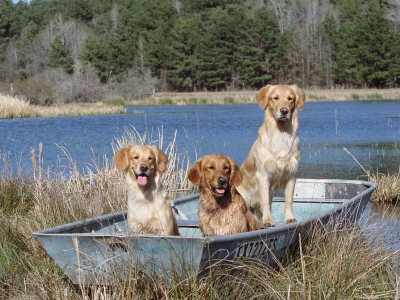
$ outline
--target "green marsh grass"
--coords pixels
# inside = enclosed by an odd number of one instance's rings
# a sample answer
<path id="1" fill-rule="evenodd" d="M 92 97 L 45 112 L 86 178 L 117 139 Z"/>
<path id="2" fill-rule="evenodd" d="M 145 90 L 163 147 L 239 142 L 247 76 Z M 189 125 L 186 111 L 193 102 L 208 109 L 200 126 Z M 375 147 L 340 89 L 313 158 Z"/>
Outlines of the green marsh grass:
<path id="1" fill-rule="evenodd" d="M 122 97 L 118 96 L 114 96 L 114 97 L 107 98 L 101 101 L 106 105 L 119 106 L 124 106 L 125 104 L 125 99 Z"/>
<path id="2" fill-rule="evenodd" d="M 369 94 L 367 97 L 368 100 L 379 100 L 383 99 L 383 98 L 382 94 L 378 93 L 371 93 L 373 94 Z"/>
<path id="3" fill-rule="evenodd" d="M 168 275 L 171 279 L 166 281 L 142 268 L 128 264 L 125 271 L 130 276 L 123 280 L 114 275 L 111 285 L 74 286 L 31 236 L 31 232 L 126 209 L 126 194 L 124 178 L 109 161 L 108 157 L 95 158 L 88 164 L 84 173 L 79 171 L 76 163 L 65 148 L 59 147 L 69 161 L 69 165 L 58 173 L 52 173 L 44 168 L 42 158 L 46 150 L 40 147 L 32 149 L 32 176 L 26 176 L 18 172 L 2 171 L 0 181 L 0 194 L 8 205 L 0 206 L 0 299 L 168 299 L 393 299 L 400 294 L 399 250 L 391 250 L 378 234 L 366 235 L 356 226 L 339 229 L 332 223 L 323 230 L 316 228 L 310 233 L 308 241 L 301 244 L 296 252 L 276 268 L 272 268 L 262 262 L 249 265 L 237 260 L 224 269 L 214 264 L 208 275 L 198 279 L 190 271 L 173 265 Z M 122 137 L 115 140 L 112 146 L 114 151 L 131 144 L 154 144 L 162 148 L 169 158 L 168 171 L 162 178 L 171 198 L 194 192 L 187 179 L 187 171 L 190 164 L 186 154 L 179 154 L 174 140 L 169 145 L 164 145 L 162 128 L 154 134 L 141 135 L 133 128 L 126 128 Z M 377 224 L 373 230 L 379 230 Z"/>

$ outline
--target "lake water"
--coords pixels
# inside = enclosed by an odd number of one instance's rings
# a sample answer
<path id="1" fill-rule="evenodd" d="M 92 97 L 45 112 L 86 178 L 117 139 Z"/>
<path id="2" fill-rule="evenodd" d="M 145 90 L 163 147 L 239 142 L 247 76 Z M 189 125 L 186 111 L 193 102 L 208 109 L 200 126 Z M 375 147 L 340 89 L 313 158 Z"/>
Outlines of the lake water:
<path id="1" fill-rule="evenodd" d="M 65 148 L 82 169 L 96 157 L 107 156 L 112 159 L 112 143 L 123 135 L 125 129 L 133 126 L 142 136 L 146 131 L 153 140 L 158 139 L 158 131 L 162 128 L 165 148 L 173 138 L 176 130 L 178 153 L 188 153 L 191 162 L 200 157 L 210 153 L 220 153 L 232 157 L 240 166 L 257 136 L 257 131 L 263 119 L 263 111 L 255 105 L 207 106 L 190 106 L 128 107 L 129 114 L 121 115 L 78 117 L 16 119 L 0 120 L 0 155 L 9 157 L 12 162 L 18 162 L 22 169 L 31 170 L 30 150 L 34 147 L 38 150 L 38 144 L 43 143 L 45 167 L 50 167 L 54 170 L 69 163 L 65 155 L 58 145 Z M 367 170 L 378 170 L 385 173 L 398 171 L 400 163 L 400 101 L 345 102 L 307 103 L 302 111 L 299 111 L 301 159 L 298 172 L 299 177 L 316 178 L 366 179 L 365 174 L 352 157 L 343 150 L 345 146 Z"/>
<path id="2" fill-rule="evenodd" d="M 133 126 L 141 135 L 146 132 L 153 140 L 158 139 L 158 130 L 163 130 L 164 147 L 173 140 L 176 130 L 178 153 L 187 153 L 192 163 L 198 158 L 210 153 L 220 153 L 232 157 L 240 166 L 257 136 L 258 129 L 263 119 L 263 112 L 257 105 L 204 106 L 188 106 L 128 107 L 128 114 L 124 115 L 48 118 L 16 119 L 0 120 L 0 155 L 17 164 L 24 170 L 32 170 L 30 151 L 34 146 L 38 152 L 38 144 L 43 143 L 45 166 L 56 171 L 69 163 L 63 151 L 57 146 L 64 147 L 82 170 L 96 157 L 107 156 L 110 160 L 113 155 L 111 144 L 123 136 L 125 129 Z M 343 150 L 345 146 L 366 169 L 386 173 L 399 172 L 400 158 L 400 101 L 360 101 L 356 102 L 340 102 L 306 103 L 304 109 L 299 112 L 301 159 L 297 177 L 310 178 L 367 179 L 364 172 L 350 155 Z M 399 224 L 399 217 L 397 213 L 393 224 Z M 379 211 L 371 207 L 368 213 Z M 393 222 L 393 216 L 385 218 Z"/>

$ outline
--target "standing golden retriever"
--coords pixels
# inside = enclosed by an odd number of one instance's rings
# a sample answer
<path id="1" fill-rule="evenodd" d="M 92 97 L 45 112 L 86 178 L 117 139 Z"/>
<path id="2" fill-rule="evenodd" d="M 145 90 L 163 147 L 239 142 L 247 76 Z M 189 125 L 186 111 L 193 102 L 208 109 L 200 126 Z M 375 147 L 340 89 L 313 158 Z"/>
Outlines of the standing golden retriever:
<path id="1" fill-rule="evenodd" d="M 198 211 L 198 218 L 199 226 L 205 237 L 206 236 L 226 235 L 256 230 L 260 229 L 260 226 L 253 215 L 247 208 L 244 200 L 237 191 L 235 187 L 241 183 L 242 177 L 239 169 L 236 163 L 231 159 L 225 156 L 218 154 L 210 154 L 198 160 L 190 169 L 188 175 L 189 180 L 196 186 L 200 185 L 200 201 Z"/>
<path id="2" fill-rule="evenodd" d="M 296 179 L 296 174 L 300 157 L 298 130 L 298 116 L 296 108 L 301 110 L 304 106 L 305 96 L 303 91 L 294 85 L 290 86 L 286 85 L 267 85 L 257 93 L 256 98 L 259 103 L 260 108 L 265 110 L 264 119 L 263 124 L 259 127 L 258 136 L 251 149 L 247 157 L 240 168 L 243 178 L 241 185 L 237 188 L 239 192 L 245 200 L 247 205 L 250 209 L 257 216 L 264 226 L 269 227 L 275 226 L 271 216 L 271 206 L 274 189 L 279 189 L 284 185 L 285 203 L 285 222 L 288 223 L 296 222 L 293 212 L 293 196 Z"/>
<path id="3" fill-rule="evenodd" d="M 127 219 L 129 231 L 135 233 L 166 235 L 179 235 L 178 228 L 174 214 L 170 205 L 166 198 L 167 192 L 161 182 L 161 173 L 165 173 L 168 158 L 163 151 L 155 147 L 145 146 L 129 146 L 122 149 L 114 155 L 114 161 L 118 171 L 126 173 L 126 180 L 128 195 L 128 208 Z"/>

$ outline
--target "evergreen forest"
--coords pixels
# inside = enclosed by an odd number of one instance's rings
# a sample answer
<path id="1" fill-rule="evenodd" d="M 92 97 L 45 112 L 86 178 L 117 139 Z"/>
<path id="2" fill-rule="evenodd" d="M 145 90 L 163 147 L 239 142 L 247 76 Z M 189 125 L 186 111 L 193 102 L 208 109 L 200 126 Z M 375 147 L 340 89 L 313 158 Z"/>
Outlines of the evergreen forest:
<path id="1" fill-rule="evenodd" d="M 270 83 L 296 84 L 303 88 L 375 88 L 398 87 L 400 78 L 400 0 L 112 0 L 38 0 L 24 1 L 0 0 L 0 92 L 8 90 L 11 82 L 17 91 L 41 105 L 55 101 L 74 102 L 90 102 L 100 99 L 106 94 L 117 94 L 129 99 L 148 95 L 155 91 L 218 91 L 248 89 L 255 89 Z"/>

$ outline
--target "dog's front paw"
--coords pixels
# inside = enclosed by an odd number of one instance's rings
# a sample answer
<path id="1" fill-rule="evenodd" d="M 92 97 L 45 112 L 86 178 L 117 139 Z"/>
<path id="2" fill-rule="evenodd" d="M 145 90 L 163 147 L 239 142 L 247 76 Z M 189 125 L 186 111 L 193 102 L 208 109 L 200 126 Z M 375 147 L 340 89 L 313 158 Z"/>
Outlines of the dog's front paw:
<path id="1" fill-rule="evenodd" d="M 293 223 L 298 221 L 294 218 L 293 218 L 291 219 L 286 220 L 286 224 L 288 224 Z"/>
<path id="2" fill-rule="evenodd" d="M 269 219 L 268 220 L 264 220 L 263 222 L 263 226 L 266 227 L 275 227 L 275 225 L 273 221 L 274 220 Z"/>

